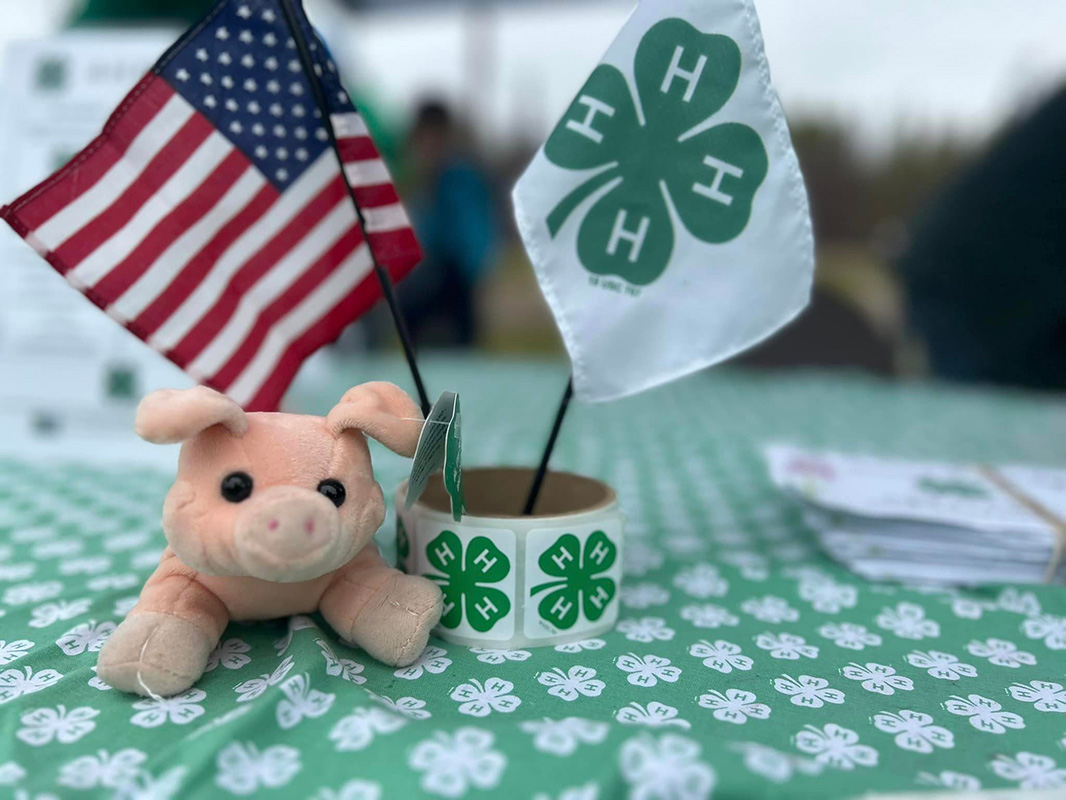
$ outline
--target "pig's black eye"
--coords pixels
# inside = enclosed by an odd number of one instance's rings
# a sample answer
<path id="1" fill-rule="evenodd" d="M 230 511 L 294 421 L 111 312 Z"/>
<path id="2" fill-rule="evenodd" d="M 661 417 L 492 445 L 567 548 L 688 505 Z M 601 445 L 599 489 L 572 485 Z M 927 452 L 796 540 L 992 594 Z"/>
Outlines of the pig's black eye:
<path id="1" fill-rule="evenodd" d="M 236 472 L 228 475 L 222 480 L 220 488 L 222 497 L 227 501 L 233 503 L 240 503 L 247 499 L 251 494 L 253 490 L 253 480 L 248 474 L 241 472 Z"/>
<path id="2" fill-rule="evenodd" d="M 339 481 L 332 479 L 328 479 L 321 482 L 318 487 L 318 491 L 329 500 L 338 508 L 343 505 L 346 499 L 346 491 L 343 485 Z"/>

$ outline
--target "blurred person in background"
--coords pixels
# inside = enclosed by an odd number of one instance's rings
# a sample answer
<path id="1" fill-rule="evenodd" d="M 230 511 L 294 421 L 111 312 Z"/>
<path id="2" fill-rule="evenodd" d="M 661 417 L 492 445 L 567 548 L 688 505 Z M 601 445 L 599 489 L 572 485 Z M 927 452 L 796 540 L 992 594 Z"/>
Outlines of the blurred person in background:
<path id="1" fill-rule="evenodd" d="M 918 220 L 910 246 L 900 261 L 900 272 L 906 289 L 909 323 L 922 340 L 934 375 L 954 380 L 1057 390 L 1066 389 L 1066 130 L 1066 91 L 1064 87 L 1037 111 L 1007 131 L 974 166 L 962 174 Z"/>
<path id="2" fill-rule="evenodd" d="M 472 154 L 470 141 L 462 133 L 445 102 L 427 99 L 419 107 L 408 139 L 406 155 L 407 184 L 405 198 L 424 251 L 424 260 L 398 288 L 399 301 L 415 344 L 448 347 L 471 347 L 478 341 L 476 293 L 479 282 L 486 276 L 494 260 L 499 230 L 491 182 Z"/>

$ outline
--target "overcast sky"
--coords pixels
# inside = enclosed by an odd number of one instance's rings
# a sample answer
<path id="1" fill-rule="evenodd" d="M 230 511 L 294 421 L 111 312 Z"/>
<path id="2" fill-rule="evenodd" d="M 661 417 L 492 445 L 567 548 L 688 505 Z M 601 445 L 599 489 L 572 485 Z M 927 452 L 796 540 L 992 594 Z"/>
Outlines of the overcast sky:
<path id="1" fill-rule="evenodd" d="M 951 129 L 971 137 L 984 136 L 1005 119 L 1066 80 L 1066 0 L 757 0 L 773 76 L 787 112 L 794 116 L 829 112 L 857 125 L 873 151 L 891 139 L 898 127 L 933 131 Z M 461 10 L 408 9 L 344 19 L 331 0 L 308 0 L 308 7 L 322 29 L 338 32 L 332 45 L 351 60 L 379 100 L 401 113 L 421 95 L 438 91 L 458 101 L 473 100 L 487 131 L 497 135 L 524 131 L 541 138 L 603 53 L 633 5 L 627 0 L 510 4 L 496 15 L 493 24 L 473 24 Z M 4 20 L 0 41 L 42 35 L 56 27 L 70 0 L 0 0 Z M 490 43 L 482 62 L 469 63 L 467 43 L 472 35 Z"/>

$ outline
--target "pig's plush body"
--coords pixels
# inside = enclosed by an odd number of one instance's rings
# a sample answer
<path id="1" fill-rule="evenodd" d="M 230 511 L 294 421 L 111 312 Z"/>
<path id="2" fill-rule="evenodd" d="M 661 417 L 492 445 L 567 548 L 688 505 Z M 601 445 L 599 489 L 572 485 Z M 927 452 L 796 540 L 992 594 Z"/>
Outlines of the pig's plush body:
<path id="1" fill-rule="evenodd" d="M 442 612 L 440 588 L 423 578 L 404 575 L 384 563 L 371 539 L 386 515 L 383 494 L 374 479 L 365 433 L 408 458 L 413 454 L 421 429 L 419 410 L 405 393 L 393 385 L 377 383 L 351 389 L 327 418 L 278 414 L 246 414 L 230 399 L 203 387 L 183 392 L 164 391 L 147 397 L 138 412 L 137 431 L 143 438 L 156 443 L 183 442 L 177 479 L 164 504 L 163 529 L 170 544 L 132 611 L 103 647 L 98 662 L 98 676 L 114 687 L 139 694 L 168 696 L 187 690 L 201 675 L 229 620 L 253 621 L 320 611 L 337 633 L 389 665 L 405 666 L 418 658 Z"/>

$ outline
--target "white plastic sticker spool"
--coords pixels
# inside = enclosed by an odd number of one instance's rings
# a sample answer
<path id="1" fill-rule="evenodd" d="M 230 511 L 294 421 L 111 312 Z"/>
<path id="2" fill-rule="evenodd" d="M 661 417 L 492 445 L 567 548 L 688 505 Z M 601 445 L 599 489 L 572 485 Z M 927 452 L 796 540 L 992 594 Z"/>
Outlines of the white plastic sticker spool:
<path id="1" fill-rule="evenodd" d="M 618 620 L 625 517 L 619 509 L 615 491 L 604 483 L 574 474 L 548 473 L 535 516 L 518 516 L 534 476 L 532 469 L 488 468 L 463 470 L 469 513 L 457 524 L 449 512 L 449 501 L 439 474 L 434 476 L 421 500 L 405 511 L 406 481 L 396 490 L 398 564 L 405 572 L 426 576 L 440 585 L 445 596 L 445 613 L 435 633 L 445 640 L 462 645 L 495 649 L 512 649 L 561 644 L 596 637 L 610 630 Z"/>

